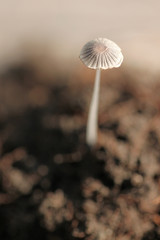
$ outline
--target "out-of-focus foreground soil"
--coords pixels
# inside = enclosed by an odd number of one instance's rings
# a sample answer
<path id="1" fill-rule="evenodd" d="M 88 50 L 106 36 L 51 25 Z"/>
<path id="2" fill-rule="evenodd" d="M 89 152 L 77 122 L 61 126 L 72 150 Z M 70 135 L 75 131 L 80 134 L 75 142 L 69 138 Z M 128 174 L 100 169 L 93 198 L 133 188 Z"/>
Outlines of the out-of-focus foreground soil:
<path id="1" fill-rule="evenodd" d="M 67 76 L 53 76 L 53 81 L 44 81 L 32 68 L 24 66 L 18 66 L 10 69 L 0 76 L 0 151 L 1 155 L 0 164 L 0 239 L 7 240 L 26 240 L 30 239 L 39 240 L 72 240 L 76 239 L 95 240 L 153 240 L 160 239 L 160 108 L 160 81 L 155 83 L 139 83 L 132 75 L 120 70 L 107 72 L 103 72 L 101 84 L 99 116 L 99 133 L 97 146 L 90 150 L 85 143 L 85 129 L 89 104 L 93 83 L 92 76 L 88 75 L 91 70 L 86 70 L 85 74 L 75 73 L 67 74 Z"/>

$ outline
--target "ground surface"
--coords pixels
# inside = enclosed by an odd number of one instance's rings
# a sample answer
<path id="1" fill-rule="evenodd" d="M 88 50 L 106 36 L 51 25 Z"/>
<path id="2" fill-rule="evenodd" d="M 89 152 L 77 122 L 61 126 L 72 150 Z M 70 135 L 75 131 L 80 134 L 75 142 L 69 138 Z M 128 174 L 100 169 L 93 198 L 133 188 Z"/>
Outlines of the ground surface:
<path id="1" fill-rule="evenodd" d="M 106 83 L 104 73 L 101 88 L 99 118 L 99 133 L 97 146 L 93 149 L 89 149 L 85 143 L 85 126 L 93 81 L 85 82 L 81 79 L 92 77 L 87 75 L 73 74 L 67 75 L 67 81 L 62 77 L 54 77 L 52 84 L 39 80 L 37 75 L 29 68 L 18 66 L 6 71 L 1 77 L 0 82 L 0 150 L 1 154 L 0 165 L 0 239 L 7 240 L 26 240 L 30 239 L 39 240 L 72 240 L 76 239 L 95 240 L 153 240 L 160 239 L 160 134 L 160 83 L 149 84 L 139 83 L 128 74 L 118 73 L 115 79 L 109 78 Z"/>

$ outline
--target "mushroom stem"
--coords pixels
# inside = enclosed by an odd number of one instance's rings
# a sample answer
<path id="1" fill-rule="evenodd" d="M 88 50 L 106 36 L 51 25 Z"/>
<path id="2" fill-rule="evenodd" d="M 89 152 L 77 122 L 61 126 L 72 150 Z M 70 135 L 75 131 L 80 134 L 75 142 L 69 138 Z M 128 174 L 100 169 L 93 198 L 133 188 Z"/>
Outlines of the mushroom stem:
<path id="1" fill-rule="evenodd" d="M 96 144 L 97 138 L 97 129 L 98 113 L 98 109 L 99 95 L 100 81 L 100 77 L 101 71 L 102 70 L 98 69 L 96 70 L 96 74 L 94 86 L 93 93 L 90 106 L 88 117 L 87 127 L 86 134 L 86 141 L 88 145 L 92 146 Z"/>

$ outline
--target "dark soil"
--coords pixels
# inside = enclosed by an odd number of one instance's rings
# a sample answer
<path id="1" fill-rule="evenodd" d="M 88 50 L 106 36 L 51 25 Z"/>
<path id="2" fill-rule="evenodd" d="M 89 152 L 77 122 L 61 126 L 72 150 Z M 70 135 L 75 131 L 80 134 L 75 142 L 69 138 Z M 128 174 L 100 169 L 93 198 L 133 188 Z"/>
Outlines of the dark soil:
<path id="1" fill-rule="evenodd" d="M 75 240 L 79 239 L 92 240 L 160 240 L 160 96 L 160 83 L 140 83 L 130 75 L 119 71 L 111 72 L 108 78 L 106 73 L 102 74 L 102 80 L 100 98 L 99 121 L 99 131 L 97 145 L 91 150 L 85 143 L 85 129 L 88 109 L 93 81 L 90 81 L 91 76 L 74 73 L 68 74 L 67 80 L 62 76 L 54 76 L 52 83 L 44 79 L 39 80 L 38 75 L 31 68 L 24 66 L 17 66 L 5 72 L 0 78 L 0 151 L 1 155 L 0 164 L 0 239 L 7 240 L 26 240 L 30 239 L 39 240 Z"/>

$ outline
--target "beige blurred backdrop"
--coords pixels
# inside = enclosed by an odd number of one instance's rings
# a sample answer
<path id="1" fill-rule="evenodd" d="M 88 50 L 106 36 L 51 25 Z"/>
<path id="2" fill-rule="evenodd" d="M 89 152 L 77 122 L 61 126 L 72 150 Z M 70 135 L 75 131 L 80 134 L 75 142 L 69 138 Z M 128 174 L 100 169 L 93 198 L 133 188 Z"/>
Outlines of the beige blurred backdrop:
<path id="1" fill-rule="evenodd" d="M 78 57 L 81 48 L 87 41 L 97 37 L 106 37 L 118 43 L 122 49 L 125 58 L 123 66 L 129 66 L 141 68 L 155 73 L 159 71 L 160 34 L 160 1 L 158 0 L 93 0 L 20 0 L 0 0 L 0 65 L 1 69 L 11 63 L 19 61 L 25 57 L 35 57 L 46 64 L 52 65 L 52 61 L 56 62 L 59 67 L 62 71 L 76 64 L 80 64 Z"/>

